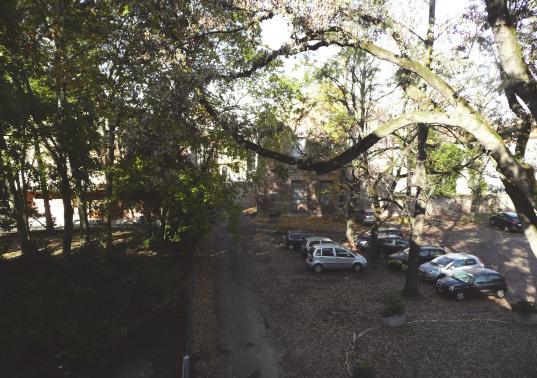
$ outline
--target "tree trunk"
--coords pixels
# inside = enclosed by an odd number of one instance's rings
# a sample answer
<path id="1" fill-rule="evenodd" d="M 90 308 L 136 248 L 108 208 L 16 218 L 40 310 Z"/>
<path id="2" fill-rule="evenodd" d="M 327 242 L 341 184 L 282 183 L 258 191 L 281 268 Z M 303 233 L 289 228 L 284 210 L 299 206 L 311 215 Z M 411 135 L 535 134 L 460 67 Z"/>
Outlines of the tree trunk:
<path id="1" fill-rule="evenodd" d="M 533 76 L 523 56 L 522 49 L 518 40 L 516 30 L 516 26 L 509 12 L 506 0 L 486 0 L 486 6 L 488 21 L 491 27 L 494 37 L 503 76 L 502 84 L 506 93 L 515 93 L 526 105 L 532 115 L 533 119 L 537 122 L 537 81 Z"/>
<path id="2" fill-rule="evenodd" d="M 62 247 L 63 256 L 69 256 L 71 253 L 73 234 L 73 218 L 74 210 L 72 204 L 72 191 L 66 165 L 64 161 L 57 165 L 60 177 L 60 189 L 64 211 L 64 227 Z"/>
<path id="3" fill-rule="evenodd" d="M 113 199 L 113 192 L 114 178 L 111 169 L 115 162 L 115 148 L 116 130 L 119 123 L 120 116 L 118 114 L 117 122 L 109 125 L 107 132 L 107 152 L 105 176 L 106 190 L 106 200 L 107 202 L 105 212 L 106 210 L 106 244 L 111 245 L 113 240 L 112 229 L 112 220 L 115 208 L 115 202 Z"/>
<path id="4" fill-rule="evenodd" d="M 356 249 L 354 227 L 354 222 L 356 215 L 356 211 L 358 207 L 360 195 L 360 184 L 353 173 L 350 184 L 349 197 L 347 206 L 346 217 L 346 238 L 352 249 Z"/>
<path id="5" fill-rule="evenodd" d="M 87 192 L 84 183 L 84 176 L 83 172 L 80 168 L 76 167 L 71 167 L 74 174 L 79 202 L 78 205 L 80 227 L 81 241 L 84 240 L 85 244 L 91 243 L 91 232 L 89 224 L 88 215 L 88 209 Z"/>
<path id="6" fill-rule="evenodd" d="M 425 219 L 426 205 L 427 179 L 425 166 L 426 156 L 426 145 L 428 133 L 428 126 L 421 124 L 418 127 L 418 152 L 414 185 L 416 189 L 416 196 L 414 208 L 410 241 L 410 246 L 407 275 L 403 292 L 405 296 L 415 296 L 418 292 L 418 268 L 419 252 L 422 241 L 421 238 Z"/>
<path id="7" fill-rule="evenodd" d="M 43 200 L 45 213 L 46 229 L 49 233 L 50 232 L 54 231 L 54 223 L 52 217 L 50 205 L 50 194 L 48 190 L 47 179 L 47 174 L 42 155 L 40 147 L 39 141 L 36 140 L 35 145 L 35 151 L 37 162 L 39 179 L 39 183 Z"/>
<path id="8" fill-rule="evenodd" d="M 26 213 L 27 212 L 26 205 L 26 199 L 22 195 L 15 182 L 16 179 L 10 174 L 8 173 L 9 178 L 8 179 L 9 187 L 14 204 L 16 223 L 17 233 L 19 237 L 21 248 L 21 254 L 26 255 L 36 252 L 36 247 L 31 238 Z"/>

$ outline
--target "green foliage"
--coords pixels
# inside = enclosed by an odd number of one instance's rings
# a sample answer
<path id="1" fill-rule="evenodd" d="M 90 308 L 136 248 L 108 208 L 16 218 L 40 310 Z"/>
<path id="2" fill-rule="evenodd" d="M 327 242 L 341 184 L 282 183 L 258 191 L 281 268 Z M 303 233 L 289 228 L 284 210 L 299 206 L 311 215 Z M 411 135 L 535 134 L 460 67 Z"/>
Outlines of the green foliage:
<path id="1" fill-rule="evenodd" d="M 166 295 L 173 290 L 184 267 L 175 255 L 144 255 L 135 242 L 129 245 L 120 243 L 103 261 L 95 251 L 77 254 L 68 259 L 57 257 L 4 261 L 0 262 L 0 299 L 3 305 L 0 321 L 0 359 L 4 376 L 16 376 L 26 369 L 30 360 L 32 364 L 48 366 L 51 356 L 61 352 L 65 354 L 63 362 L 68 365 L 81 363 L 93 366 L 106 362 L 110 357 L 109 349 L 119 337 L 124 335 L 130 324 L 149 311 Z"/>
<path id="2" fill-rule="evenodd" d="M 356 378 L 373 378 L 377 376 L 375 369 L 368 364 L 368 363 L 364 361 L 360 361 L 354 365 L 352 369 L 351 376 L 351 377 Z"/>
<path id="3" fill-rule="evenodd" d="M 467 155 L 462 147 L 452 143 L 440 143 L 433 148 L 428 150 L 428 159 L 426 163 L 428 171 L 432 173 L 430 176 L 431 186 L 433 189 L 432 196 L 437 197 L 453 197 L 456 193 L 456 184 L 457 180 L 460 175 L 460 167 Z"/>
<path id="4" fill-rule="evenodd" d="M 405 304 L 403 300 L 399 294 L 394 294 L 387 297 L 387 303 L 388 303 L 384 309 L 383 308 L 382 315 L 383 317 L 387 317 L 404 314 L 405 310 Z"/>

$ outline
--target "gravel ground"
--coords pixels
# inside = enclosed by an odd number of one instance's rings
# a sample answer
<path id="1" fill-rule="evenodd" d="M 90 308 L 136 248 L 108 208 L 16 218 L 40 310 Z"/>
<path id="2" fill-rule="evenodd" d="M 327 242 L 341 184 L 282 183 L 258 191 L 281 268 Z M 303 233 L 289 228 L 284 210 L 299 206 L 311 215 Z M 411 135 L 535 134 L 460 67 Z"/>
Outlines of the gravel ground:
<path id="1" fill-rule="evenodd" d="M 244 223 L 241 229 L 243 251 L 250 256 L 256 275 L 256 287 L 260 299 L 269 309 L 272 322 L 272 331 L 283 354 L 283 364 L 288 377 L 347 377 L 345 366 L 346 353 L 354 335 L 381 324 L 381 312 L 389 295 L 401 289 L 404 283 L 404 274 L 394 272 L 381 265 L 373 266 L 361 273 L 345 272 L 325 272 L 317 276 L 309 270 L 300 253 L 286 250 L 282 243 L 282 233 L 290 222 L 284 219 L 280 223 Z M 421 296 L 419 300 L 407 301 L 408 320 L 453 320 L 486 319 L 506 321 L 501 323 L 468 322 L 463 326 L 453 326 L 450 322 L 422 323 L 396 330 L 379 329 L 363 339 L 368 348 L 360 347 L 360 358 L 375 359 L 368 362 L 375 367 L 380 376 L 439 376 L 442 368 L 458 364 L 471 370 L 473 376 L 508 376 L 533 369 L 537 359 L 535 343 L 537 328 L 520 328 L 510 323 L 511 315 L 507 301 L 493 298 L 477 298 L 459 302 L 439 297 L 430 284 L 422 282 L 419 287 Z M 506 274 L 509 284 L 515 288 L 516 297 L 531 294 L 535 286 L 534 261 L 528 261 L 529 249 L 524 244 L 523 234 L 506 235 L 491 228 L 454 222 L 438 224 L 426 230 L 426 241 L 453 245 L 454 249 L 472 251 L 479 250 L 487 265 L 496 266 Z M 498 356 L 509 356 L 502 359 L 491 353 L 486 368 L 480 369 L 484 363 L 482 345 L 502 351 Z M 342 228 L 331 227 L 323 221 L 327 235 L 339 240 L 343 238 Z M 438 365 L 428 373 L 416 369 L 421 362 L 434 364 L 438 360 Z M 408 370 L 398 370 L 408 358 L 418 362 L 408 364 Z M 457 340 L 464 340 L 464 352 L 458 352 Z M 420 359 L 424 350 L 430 351 L 427 358 Z M 292 228 L 302 228 L 295 219 Z M 480 343 L 470 342 L 473 337 Z M 502 268 L 509 268 L 505 273 Z"/>
<path id="2" fill-rule="evenodd" d="M 366 363 L 383 377 L 474 377 L 535 377 L 537 370 L 537 343 L 536 332 L 530 328 L 515 325 L 511 322 L 503 322 L 479 320 L 464 320 L 460 321 L 418 322 L 407 324 L 402 328 L 391 329 L 381 326 L 372 330 L 356 340 L 350 353 L 350 361 Z M 440 345 L 434 340 L 442 340 Z"/>
<path id="3" fill-rule="evenodd" d="M 216 304 L 214 287 L 215 283 L 215 267 L 213 263 L 217 251 L 213 239 L 209 237 L 205 241 L 199 248 L 197 257 L 195 261 L 196 266 L 195 291 L 193 294 L 192 312 L 193 328 L 192 352 L 193 372 L 193 377 L 211 377 L 215 376 L 216 366 L 218 362 L 216 344 Z"/>

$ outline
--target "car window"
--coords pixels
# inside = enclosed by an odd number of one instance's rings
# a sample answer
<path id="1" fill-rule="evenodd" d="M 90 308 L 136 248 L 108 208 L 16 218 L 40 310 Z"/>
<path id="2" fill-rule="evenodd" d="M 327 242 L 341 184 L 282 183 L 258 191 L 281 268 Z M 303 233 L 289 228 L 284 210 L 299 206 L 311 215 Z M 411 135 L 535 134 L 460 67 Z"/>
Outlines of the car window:
<path id="1" fill-rule="evenodd" d="M 456 268 L 461 267 L 465 265 L 465 260 L 459 260 L 457 261 L 456 261 L 450 266 Z"/>
<path id="2" fill-rule="evenodd" d="M 494 275 L 489 275 L 489 281 L 493 283 L 502 283 L 504 280 L 502 276 L 501 275 L 493 274 Z"/>
<path id="3" fill-rule="evenodd" d="M 341 249 L 336 249 L 335 252 L 337 257 L 352 257 L 352 256 L 348 251 Z"/>
<path id="4" fill-rule="evenodd" d="M 419 256 L 422 257 L 427 257 L 429 255 L 430 251 L 431 250 L 425 249 L 421 249 L 419 252 Z"/>
<path id="5" fill-rule="evenodd" d="M 474 282 L 476 285 L 488 283 L 489 281 L 489 279 L 487 275 L 483 275 L 475 278 Z"/>
<path id="6" fill-rule="evenodd" d="M 321 256 L 321 250 L 316 250 L 315 255 L 316 256 Z"/>
<path id="7" fill-rule="evenodd" d="M 333 249 L 331 248 L 322 248 L 322 256 L 325 257 L 332 257 L 333 255 Z"/>
<path id="8" fill-rule="evenodd" d="M 476 260 L 474 259 L 466 259 L 465 261 L 465 265 L 473 265 L 477 264 Z"/>
<path id="9" fill-rule="evenodd" d="M 310 244 L 311 246 L 315 245 L 320 244 L 320 241 L 316 240 L 315 241 L 311 241 Z"/>
<path id="10" fill-rule="evenodd" d="M 387 245 L 395 245 L 395 240 L 393 239 L 386 239 L 382 241 L 382 244 Z"/>
<path id="11" fill-rule="evenodd" d="M 397 240 L 397 245 L 402 246 L 406 246 L 408 243 L 404 240 L 403 240 L 399 239 L 401 240 Z"/>
<path id="12" fill-rule="evenodd" d="M 437 257 L 444 254 L 444 251 L 439 249 L 433 249 L 430 251 L 432 256 Z"/>

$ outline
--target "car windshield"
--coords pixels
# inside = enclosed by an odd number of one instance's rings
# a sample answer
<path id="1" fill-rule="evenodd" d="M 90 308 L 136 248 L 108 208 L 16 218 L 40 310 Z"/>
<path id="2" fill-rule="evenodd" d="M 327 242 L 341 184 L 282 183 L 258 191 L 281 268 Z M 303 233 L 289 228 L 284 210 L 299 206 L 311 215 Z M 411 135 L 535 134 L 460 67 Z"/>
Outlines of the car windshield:
<path id="1" fill-rule="evenodd" d="M 431 264 L 443 267 L 447 266 L 447 265 L 453 261 L 454 261 L 453 259 L 443 256 L 442 256 L 431 261 Z"/>
<path id="2" fill-rule="evenodd" d="M 471 280 L 473 276 L 465 271 L 457 271 L 451 276 L 454 278 L 460 281 L 467 283 Z"/>

